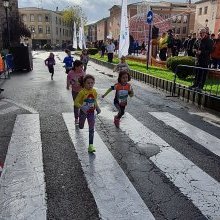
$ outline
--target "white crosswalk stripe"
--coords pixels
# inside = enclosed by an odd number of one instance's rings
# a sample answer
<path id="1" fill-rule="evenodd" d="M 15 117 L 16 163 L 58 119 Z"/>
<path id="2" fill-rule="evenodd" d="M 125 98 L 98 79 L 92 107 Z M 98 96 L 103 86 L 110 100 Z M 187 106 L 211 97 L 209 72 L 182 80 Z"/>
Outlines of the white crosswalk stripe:
<path id="1" fill-rule="evenodd" d="M 2 115 L 17 111 L 19 108 L 20 107 L 14 106 L 10 106 L 10 107 L 0 110 L 0 115 Z"/>
<path id="2" fill-rule="evenodd" d="M 82 130 L 76 129 L 74 124 L 72 122 L 72 118 L 74 117 L 72 113 L 63 114 L 64 120 L 66 124 L 71 138 L 74 144 L 90 188 L 96 201 L 102 219 L 113 219 L 136 220 L 146 219 L 150 220 L 155 218 L 153 216 L 139 195 L 109 151 L 97 133 L 95 133 L 96 140 L 95 145 L 97 149 L 97 153 L 95 157 L 87 153 L 88 137 L 88 128 Z"/>
<path id="3" fill-rule="evenodd" d="M 6 105 L 7 103 L 8 102 L 1 101 L 0 104 L 0 106 Z"/>
<path id="4" fill-rule="evenodd" d="M 183 134 L 187 136 L 196 142 L 203 146 L 210 151 L 219 156 L 220 156 L 220 139 L 219 139 L 212 135 L 188 123 L 167 112 L 150 112 L 151 115 L 162 121 L 166 124 L 172 127 Z"/>
<path id="5" fill-rule="evenodd" d="M 40 122 L 38 113 L 28 115 L 18 115 L 14 127 L 0 182 L 0 219 L 28 219 L 31 215 L 31 219 L 47 219 L 47 209 L 42 154 L 42 144 L 40 130 Z M 113 156 L 97 132 L 95 132 L 94 146 L 95 144 L 97 151 L 93 156 L 87 152 L 88 142 L 88 129 L 87 125 L 81 130 L 77 128 L 73 122 L 73 113 L 63 113 L 63 118 L 74 146 L 86 178 L 87 182 L 96 202 L 100 215 L 101 219 L 150 220 L 155 218 L 143 200 Z M 180 191 L 185 197 L 189 198 L 189 202 L 193 203 L 207 219 L 217 220 L 220 215 L 220 183 L 209 175 L 187 158 L 177 151 L 165 141 L 141 123 L 128 113 L 126 113 L 121 122 L 120 129 L 133 141 L 137 148 L 149 150 L 156 149 L 155 154 L 148 158 Z M 168 113 L 150 112 L 156 119 L 162 121 L 172 127 L 219 156 L 218 152 L 220 140 L 198 128 L 189 124 L 175 116 Z M 107 107 L 103 107 L 100 119 L 113 121 L 114 113 Z M 190 130 L 197 134 L 191 135 Z M 208 145 L 214 146 L 213 148 Z"/>
<path id="6" fill-rule="evenodd" d="M 39 114 L 31 114 L 29 115 L 19 115 L 16 120 L 8 151 L 0 181 L 0 219 L 14 220 L 27 219 L 46 220 L 46 203 L 44 175 L 42 157 L 42 146 L 40 134 L 40 129 Z"/>
<path id="7" fill-rule="evenodd" d="M 138 121 L 132 116 L 128 112 L 121 123 L 120 129 L 126 133 L 129 137 L 131 139 L 141 148 L 146 147 L 144 148 L 153 147 L 159 147 L 160 150 L 159 153 L 149 159 L 161 170 L 162 170 L 169 180 L 173 182 L 180 190 L 183 194 L 189 198 L 194 204 L 206 217 L 211 217 L 213 220 L 220 216 L 220 184 L 216 180 L 211 177 L 189 160 L 174 149 L 167 143 L 153 132 Z M 102 116 L 111 120 L 113 119 L 114 114 L 106 108 L 102 108 Z"/>

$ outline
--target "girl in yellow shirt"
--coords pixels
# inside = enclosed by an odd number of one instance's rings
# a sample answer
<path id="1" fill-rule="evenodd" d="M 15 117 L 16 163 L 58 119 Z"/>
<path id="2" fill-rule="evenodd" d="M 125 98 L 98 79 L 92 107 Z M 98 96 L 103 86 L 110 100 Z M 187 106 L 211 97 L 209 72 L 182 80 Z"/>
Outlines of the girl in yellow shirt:
<path id="1" fill-rule="evenodd" d="M 97 103 L 97 93 L 95 89 L 93 87 L 95 83 L 95 78 L 91 75 L 87 74 L 84 78 L 83 80 L 83 84 L 84 88 L 80 90 L 75 100 L 75 101 L 74 105 L 79 108 L 80 108 L 79 119 L 79 128 L 82 129 L 84 128 L 85 120 L 87 119 L 89 127 L 89 143 L 88 152 L 92 153 L 96 151 L 95 147 L 93 145 L 94 135 L 95 115 L 95 111 L 96 109 L 98 115 L 101 111 Z"/>

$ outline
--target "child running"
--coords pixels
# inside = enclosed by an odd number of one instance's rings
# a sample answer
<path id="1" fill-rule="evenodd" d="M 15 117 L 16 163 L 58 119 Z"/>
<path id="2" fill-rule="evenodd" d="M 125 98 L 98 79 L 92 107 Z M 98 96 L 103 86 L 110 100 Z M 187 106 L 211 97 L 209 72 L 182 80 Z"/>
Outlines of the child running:
<path id="1" fill-rule="evenodd" d="M 118 78 L 118 83 L 117 83 L 113 86 L 110 87 L 102 97 L 103 98 L 109 93 L 113 90 L 116 90 L 115 98 L 114 99 L 114 104 L 117 109 L 118 109 L 118 113 L 114 118 L 114 123 L 117 128 L 119 128 L 120 122 L 121 117 L 123 116 L 125 112 L 125 108 L 127 104 L 127 102 L 128 94 L 131 98 L 134 95 L 133 90 L 130 83 L 127 82 L 129 82 L 131 78 L 129 73 L 128 72 L 123 70 L 124 71 L 120 71 Z"/>
<path id="2" fill-rule="evenodd" d="M 87 51 L 85 48 L 82 52 L 82 54 L 80 56 L 80 60 L 83 64 L 83 68 L 84 72 L 86 72 L 87 66 L 89 60 L 89 56 Z"/>
<path id="3" fill-rule="evenodd" d="M 68 74 L 68 72 L 72 69 L 74 61 L 74 59 L 71 55 L 71 51 L 67 49 L 65 51 L 67 55 L 64 59 L 63 62 L 64 64 L 65 62 L 65 66 L 64 66 L 66 70 L 66 74 Z"/>
<path id="4" fill-rule="evenodd" d="M 129 72 L 130 69 L 126 61 L 126 57 L 124 56 L 123 55 L 120 59 L 120 63 L 116 65 L 114 69 L 113 68 L 113 72 L 116 72 L 125 71 Z"/>
<path id="5" fill-rule="evenodd" d="M 85 72 L 83 70 L 83 65 L 81 61 L 77 60 L 74 63 L 72 70 L 70 70 L 67 76 L 67 89 L 69 90 L 70 85 L 72 88 L 72 93 L 73 101 L 75 101 L 76 97 L 81 89 L 82 89 L 83 79 L 84 75 L 85 77 Z M 75 120 L 75 124 L 78 124 L 79 122 L 79 108 L 74 105 L 74 112 Z"/>
<path id="6" fill-rule="evenodd" d="M 84 78 L 83 80 L 83 84 L 84 88 L 80 91 L 75 100 L 75 101 L 74 105 L 79 108 L 80 108 L 79 119 L 79 128 L 82 129 L 84 128 L 85 121 L 87 117 L 87 119 L 89 127 L 89 142 L 88 153 L 92 153 L 96 151 L 95 147 L 93 145 L 94 136 L 95 116 L 95 111 L 96 109 L 98 115 L 101 111 L 97 103 L 97 93 L 95 89 L 93 87 L 95 83 L 95 78 L 91 75 L 87 74 Z"/>
<path id="7" fill-rule="evenodd" d="M 54 54 L 52 52 L 48 55 L 50 56 L 45 60 L 45 64 L 48 68 L 50 74 L 51 72 L 51 80 L 53 80 L 54 71 L 54 67 L 55 63 Z"/>

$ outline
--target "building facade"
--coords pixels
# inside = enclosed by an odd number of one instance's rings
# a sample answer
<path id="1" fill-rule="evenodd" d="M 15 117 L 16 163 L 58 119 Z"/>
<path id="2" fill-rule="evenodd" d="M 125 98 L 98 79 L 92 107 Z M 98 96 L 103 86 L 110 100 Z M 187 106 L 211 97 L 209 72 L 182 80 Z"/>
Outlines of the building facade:
<path id="1" fill-rule="evenodd" d="M 6 16 L 5 8 L 3 6 L 3 0 L 0 0 L 0 51 L 3 48 L 5 40 L 3 35 L 4 31 L 6 28 L 7 27 Z M 9 3 L 10 9 L 8 9 L 8 13 L 9 27 L 10 29 L 10 22 L 11 18 L 17 19 L 19 18 L 18 11 L 18 1 L 16 0 L 9 0 Z"/>
<path id="2" fill-rule="evenodd" d="M 104 19 L 100 20 L 96 23 L 97 27 L 97 41 L 99 41 L 107 38 L 108 32 L 107 33 L 108 25 L 107 27 L 108 23 L 108 18 L 102 18 Z"/>
<path id="3" fill-rule="evenodd" d="M 208 27 L 210 33 L 214 33 L 217 34 L 220 30 L 220 0 L 202 0 L 195 3 L 196 5 L 195 25 L 194 30 L 197 33 L 199 29 L 206 27 Z"/>
<path id="4" fill-rule="evenodd" d="M 155 14 L 156 14 L 160 16 L 165 20 L 160 21 L 161 24 L 168 21 L 169 22 L 174 33 L 179 35 L 180 39 L 184 39 L 190 34 L 194 32 L 195 14 L 195 8 L 196 8 L 195 4 L 185 3 L 180 3 L 162 2 L 162 1 L 158 3 L 151 3 L 151 8 Z"/>
<path id="5" fill-rule="evenodd" d="M 157 15 L 155 21 L 154 25 L 164 31 L 164 27 L 168 27 L 173 29 L 174 33 L 179 35 L 180 39 L 184 39 L 190 34 L 194 32 L 195 15 L 195 11 L 196 5 L 191 3 L 192 2 L 186 3 L 173 3 L 161 1 L 162 2 L 149 2 L 144 1 L 142 2 L 134 3 L 128 5 L 128 12 L 129 26 L 132 31 L 131 35 L 135 39 L 142 42 L 144 37 L 148 32 L 148 28 L 143 23 L 146 19 L 146 13 L 151 10 Z M 121 6 L 117 5 L 113 5 L 109 10 L 111 15 L 103 21 L 103 19 L 97 22 L 97 40 L 105 40 L 107 35 L 116 40 L 119 39 L 120 31 Z M 104 25 L 104 21 L 108 23 Z M 141 36 L 141 39 L 138 37 Z M 130 27 L 132 24 L 132 28 Z"/>
<path id="6" fill-rule="evenodd" d="M 97 40 L 97 26 L 96 22 L 93 22 L 93 23 L 86 25 L 87 33 L 87 41 L 90 42 L 96 42 Z"/>
<path id="7" fill-rule="evenodd" d="M 68 26 L 64 21 L 62 18 L 62 14 L 58 11 L 52 11 L 50 10 L 32 7 L 27 7 L 29 8 L 19 8 L 19 13 L 20 15 L 22 20 L 26 26 L 26 27 L 30 29 L 32 36 L 32 41 L 31 43 L 33 47 L 37 48 L 37 47 L 41 48 L 45 45 L 48 44 L 54 46 L 59 46 L 59 47 L 65 44 L 69 44 L 72 43 L 72 27 Z"/>

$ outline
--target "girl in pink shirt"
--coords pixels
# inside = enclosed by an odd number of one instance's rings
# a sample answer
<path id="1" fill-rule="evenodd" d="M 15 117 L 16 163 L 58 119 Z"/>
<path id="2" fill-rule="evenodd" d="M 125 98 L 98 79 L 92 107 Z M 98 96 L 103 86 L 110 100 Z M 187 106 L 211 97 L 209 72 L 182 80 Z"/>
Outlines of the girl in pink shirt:
<path id="1" fill-rule="evenodd" d="M 75 99 L 79 92 L 82 88 L 83 78 L 85 76 L 85 72 L 83 70 L 83 64 L 80 60 L 76 60 L 72 69 L 73 70 L 70 70 L 67 76 L 67 89 L 69 90 L 70 85 L 72 88 L 72 94 L 73 100 L 75 103 Z M 75 120 L 75 124 L 78 124 L 79 122 L 79 108 L 77 108 L 74 104 L 74 112 Z"/>

